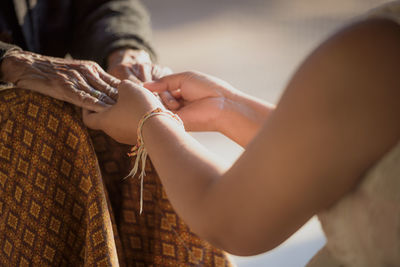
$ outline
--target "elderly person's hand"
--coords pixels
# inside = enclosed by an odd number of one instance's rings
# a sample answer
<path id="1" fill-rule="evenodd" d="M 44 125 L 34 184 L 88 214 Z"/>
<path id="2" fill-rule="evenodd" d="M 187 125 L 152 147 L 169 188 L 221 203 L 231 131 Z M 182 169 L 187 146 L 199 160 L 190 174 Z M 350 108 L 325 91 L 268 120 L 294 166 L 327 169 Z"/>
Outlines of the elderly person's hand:
<path id="1" fill-rule="evenodd" d="M 107 60 L 107 72 L 112 75 L 121 80 L 127 79 L 139 84 L 150 81 L 158 79 L 173 72 L 170 69 L 165 67 L 160 67 L 159 65 L 153 64 L 149 55 L 146 51 L 142 50 L 138 50 L 129 48 L 124 48 L 113 51 L 108 57 Z"/>
<path id="2" fill-rule="evenodd" d="M 17 50 L 7 52 L 1 65 L 2 80 L 13 83 L 16 87 L 35 91 L 73 104 L 92 111 L 100 111 L 109 106 L 115 103 L 117 96 L 117 87 L 120 81 L 105 72 L 98 64 L 88 61 L 73 60 L 44 56 L 29 52 Z"/>

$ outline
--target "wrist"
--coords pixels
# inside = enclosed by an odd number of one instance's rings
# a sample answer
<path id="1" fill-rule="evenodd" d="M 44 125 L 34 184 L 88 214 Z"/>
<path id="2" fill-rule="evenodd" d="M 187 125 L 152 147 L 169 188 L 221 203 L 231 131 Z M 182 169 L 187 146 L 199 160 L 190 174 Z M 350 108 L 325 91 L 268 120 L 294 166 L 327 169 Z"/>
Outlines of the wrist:
<path id="1" fill-rule="evenodd" d="M 137 142 L 134 149 L 139 150 L 140 146 L 144 147 L 145 141 L 148 137 L 148 135 L 156 133 L 158 142 L 160 140 L 158 133 L 160 128 L 164 128 L 166 127 L 173 131 L 185 131 L 185 129 L 182 120 L 175 114 L 169 111 L 165 110 L 161 108 L 157 108 L 145 114 L 138 124 L 137 133 Z"/>
<path id="2" fill-rule="evenodd" d="M 9 67 L 10 60 L 9 55 L 14 51 L 20 49 L 13 48 L 8 50 L 1 56 L 0 63 L 0 91 L 1 91 L 13 88 L 15 87 L 15 84 L 9 79 L 9 75 L 7 75 L 8 70 L 9 72 L 10 66 Z"/>
<path id="3" fill-rule="evenodd" d="M 0 81 L 11 83 L 12 83 L 16 82 L 10 77 L 14 76 L 16 70 L 12 67 L 13 63 L 12 62 L 14 61 L 13 56 L 14 58 L 17 53 L 23 53 L 22 49 L 16 48 L 12 48 L 8 50 L 2 55 L 2 57 L 0 63 Z"/>
<path id="4" fill-rule="evenodd" d="M 6 75 L 9 63 L 9 52 L 11 51 L 6 51 L 2 57 L 0 61 L 0 81 L 8 82 L 5 77 L 8 76 Z"/>
<path id="5" fill-rule="evenodd" d="M 1 66 L 3 61 L 7 56 L 8 55 L 16 51 L 22 51 L 21 48 L 18 47 L 14 45 L 10 44 L 6 44 L 2 43 L 2 48 L 0 50 L 0 81 L 2 77 Z"/>
<path id="6" fill-rule="evenodd" d="M 235 93 L 237 94 L 232 94 L 227 100 L 217 124 L 219 132 L 243 146 L 244 146 L 252 139 L 271 112 L 274 110 L 274 106 L 263 102 L 255 98 L 240 92 Z"/>
<path id="7" fill-rule="evenodd" d="M 220 113 L 219 114 L 215 119 L 214 124 L 216 128 L 216 131 L 221 133 L 222 134 L 226 135 L 230 132 L 232 127 L 237 127 L 236 122 L 240 112 L 240 108 L 237 102 L 230 98 L 226 98 L 224 101 L 223 106 Z"/>
<path id="8" fill-rule="evenodd" d="M 215 131 L 225 134 L 227 128 L 235 122 L 235 118 L 238 114 L 239 107 L 238 106 L 240 102 L 242 97 L 241 92 L 233 88 L 224 87 L 220 90 L 221 98 L 220 96 L 221 102 L 219 112 L 216 112 L 212 124 L 215 128 Z"/>
<path id="9" fill-rule="evenodd" d="M 6 57 L 5 57 L 1 60 L 0 65 L 0 80 L 5 82 L 9 82 L 6 80 L 7 74 L 7 69 L 10 69 L 8 68 L 9 62 L 10 59 Z"/>

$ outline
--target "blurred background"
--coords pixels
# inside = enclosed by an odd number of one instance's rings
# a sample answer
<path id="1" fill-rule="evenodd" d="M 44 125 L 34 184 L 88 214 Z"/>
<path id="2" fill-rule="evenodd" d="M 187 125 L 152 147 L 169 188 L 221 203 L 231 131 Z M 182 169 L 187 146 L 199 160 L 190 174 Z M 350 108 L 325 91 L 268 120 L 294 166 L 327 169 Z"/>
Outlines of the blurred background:
<path id="1" fill-rule="evenodd" d="M 209 0 L 142 0 L 151 14 L 155 47 L 159 57 L 159 64 L 171 67 L 176 72 L 188 70 L 198 70 L 222 78 L 241 90 L 270 102 L 276 103 L 293 73 L 302 61 L 320 42 L 345 25 L 355 20 L 373 8 L 390 1 L 380 0 Z M 253 257 L 232 257 L 239 267 L 276 266 L 304 266 L 308 261 L 324 244 L 325 240 L 318 220 L 314 217 L 296 233 L 279 247 L 269 252 Z M 244 150 L 218 133 L 194 133 L 195 137 L 214 152 L 230 162 L 234 162 Z"/>

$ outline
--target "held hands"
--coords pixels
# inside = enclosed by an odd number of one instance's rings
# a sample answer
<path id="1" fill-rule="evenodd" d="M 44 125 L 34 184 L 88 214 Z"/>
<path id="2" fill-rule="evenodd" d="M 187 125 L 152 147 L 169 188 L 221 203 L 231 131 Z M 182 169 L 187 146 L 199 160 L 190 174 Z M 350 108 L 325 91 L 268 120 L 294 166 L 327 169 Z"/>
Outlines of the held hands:
<path id="1" fill-rule="evenodd" d="M 116 88 L 120 81 L 105 72 L 98 64 L 88 61 L 62 59 L 44 56 L 29 52 L 23 51 L 12 51 L 7 53 L 1 65 L 1 72 L 3 75 L 3 80 L 14 83 L 17 87 L 31 90 L 65 101 L 92 111 L 100 111 L 115 103 L 117 96 L 117 92 Z"/>
<path id="2" fill-rule="evenodd" d="M 20 88 L 32 90 L 92 111 L 100 111 L 109 106 L 115 103 L 118 93 L 116 89 L 121 79 L 129 79 L 138 83 L 157 79 L 167 74 L 171 73 L 170 69 L 161 67 L 157 65 L 152 64 L 149 56 L 146 51 L 126 48 L 115 51 L 108 58 L 108 74 L 96 63 L 88 61 L 63 59 L 45 56 L 29 52 L 17 50 L 11 51 L 7 53 L 1 65 L 2 80 L 13 83 Z"/>
<path id="3" fill-rule="evenodd" d="M 144 114 L 159 107 L 164 108 L 160 101 L 152 93 L 136 83 L 129 80 L 124 80 L 118 87 L 119 95 L 117 103 L 107 109 L 100 112 L 91 112 L 87 110 L 83 110 L 83 122 L 90 128 L 103 131 L 117 141 L 121 143 L 130 144 L 135 144 L 138 124 Z"/>
<path id="4" fill-rule="evenodd" d="M 138 84 L 127 80 L 122 81 L 118 87 L 119 95 L 117 103 L 103 111 L 99 112 L 91 112 L 83 109 L 83 121 L 90 128 L 103 131 L 119 142 L 129 144 L 135 144 L 138 124 L 143 115 L 153 110 L 158 107 L 164 108 L 163 105 L 151 91 L 159 93 L 162 100 L 167 107 L 172 110 L 180 116 L 184 123 L 186 130 L 193 131 L 211 131 L 218 130 L 218 119 L 223 116 L 224 108 L 232 99 L 237 92 L 233 87 L 219 79 L 201 73 L 189 72 L 185 72 L 166 76 L 155 82 L 145 83 L 145 88 Z"/>
<path id="5" fill-rule="evenodd" d="M 239 92 L 229 84 L 217 78 L 197 72 L 185 72 L 183 73 L 173 74 L 162 78 L 155 82 L 145 83 L 144 86 L 148 89 L 159 94 L 165 106 L 169 109 L 178 114 L 184 123 L 186 130 L 191 131 L 219 131 L 219 121 L 226 111 L 226 106 L 230 104 L 233 98 Z"/>

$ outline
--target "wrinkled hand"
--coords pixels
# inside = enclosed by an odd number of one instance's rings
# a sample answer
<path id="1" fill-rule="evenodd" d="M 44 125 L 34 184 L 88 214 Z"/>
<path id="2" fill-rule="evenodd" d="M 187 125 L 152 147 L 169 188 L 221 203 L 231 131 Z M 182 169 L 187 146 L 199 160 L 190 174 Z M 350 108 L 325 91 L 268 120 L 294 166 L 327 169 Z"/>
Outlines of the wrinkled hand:
<path id="1" fill-rule="evenodd" d="M 89 61 L 71 60 L 44 56 L 29 52 L 23 51 L 13 51 L 6 54 L 1 66 L 2 79 L 7 82 L 11 82 L 20 88 L 32 90 L 81 107 L 93 111 L 100 111 L 115 103 L 118 93 L 116 89 L 120 81 L 105 72 L 98 64 Z"/>
<path id="2" fill-rule="evenodd" d="M 164 108 L 161 102 L 155 97 L 153 93 L 144 88 L 138 84 L 124 79 L 118 87 L 119 95 L 117 103 L 105 110 L 100 112 L 91 112 L 83 109 L 83 122 L 90 128 L 103 131 L 117 141 L 121 143 L 130 144 L 134 144 L 136 143 L 138 123 L 144 114 L 159 107 Z"/>
<path id="3" fill-rule="evenodd" d="M 121 80 L 127 79 L 140 84 L 149 81 L 156 80 L 164 76 L 172 73 L 170 69 L 165 67 L 160 66 L 152 63 L 149 55 L 146 51 L 142 50 L 136 50 L 128 48 L 123 48 L 113 52 L 108 56 L 107 63 L 107 72 L 112 75 Z"/>
<path id="4" fill-rule="evenodd" d="M 144 84 L 144 87 L 153 92 L 159 93 L 163 103 L 167 108 L 178 114 L 183 121 L 186 129 L 189 131 L 217 131 L 219 118 L 222 117 L 227 101 L 231 101 L 234 95 L 240 93 L 226 82 L 214 77 L 204 74 L 196 72 L 185 72 L 170 75 L 162 78 L 157 81 Z"/>

